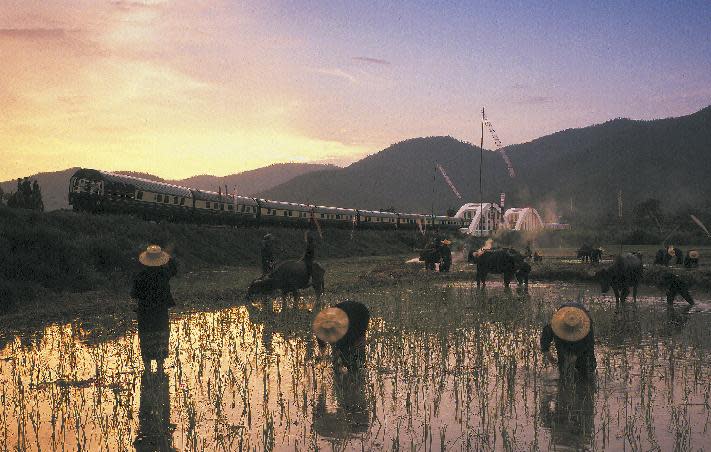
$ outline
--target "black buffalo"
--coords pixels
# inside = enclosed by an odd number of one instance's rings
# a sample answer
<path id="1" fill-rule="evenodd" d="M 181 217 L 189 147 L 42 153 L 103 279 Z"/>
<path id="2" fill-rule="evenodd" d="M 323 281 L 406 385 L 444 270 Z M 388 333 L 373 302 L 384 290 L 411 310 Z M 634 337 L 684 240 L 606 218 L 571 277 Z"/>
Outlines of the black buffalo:
<path id="1" fill-rule="evenodd" d="M 577 256 L 583 263 L 588 262 L 598 264 L 602 257 L 602 249 L 598 248 L 594 248 L 589 245 L 585 244 L 577 250 Z"/>
<path id="2" fill-rule="evenodd" d="M 637 289 L 642 276 L 642 262 L 640 256 L 635 253 L 627 253 L 616 257 L 612 265 L 608 268 L 598 271 L 595 276 L 601 287 L 602 293 L 607 293 L 611 286 L 615 294 L 616 303 L 625 302 L 631 286 L 632 289 L 633 299 L 636 302 Z"/>
<path id="3" fill-rule="evenodd" d="M 468 258 L 469 262 L 476 263 L 477 267 L 477 287 L 485 286 L 488 273 L 503 274 L 504 286 L 509 287 L 511 281 L 515 276 L 520 287 L 521 286 L 528 283 L 528 275 L 531 269 L 530 265 L 526 263 L 523 256 L 518 251 L 507 248 L 497 248 L 499 249 L 484 250 L 476 252 L 470 252 Z"/>
<path id="4" fill-rule="evenodd" d="M 432 247 L 428 247 L 421 250 L 419 258 L 420 261 L 424 261 L 426 269 L 430 270 L 434 270 L 437 263 L 441 263 L 442 258 L 441 253 L 439 248 Z"/>
<path id="5" fill-rule="evenodd" d="M 319 264 L 314 262 L 310 281 L 307 277 L 307 272 L 305 263 L 301 260 L 297 261 L 289 260 L 278 265 L 272 272 L 253 281 L 248 288 L 247 293 L 248 298 L 258 294 L 270 294 L 277 290 L 281 290 L 284 303 L 289 292 L 293 295 L 295 303 L 299 298 L 298 290 L 313 287 L 318 300 L 324 289 L 324 277 L 325 271 Z"/>

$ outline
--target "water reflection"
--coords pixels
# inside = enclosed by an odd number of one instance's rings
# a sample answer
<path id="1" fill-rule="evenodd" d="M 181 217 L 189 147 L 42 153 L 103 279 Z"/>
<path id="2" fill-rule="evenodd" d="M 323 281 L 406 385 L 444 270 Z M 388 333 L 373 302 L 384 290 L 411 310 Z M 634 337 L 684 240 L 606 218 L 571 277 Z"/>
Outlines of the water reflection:
<path id="1" fill-rule="evenodd" d="M 542 425 L 550 431 L 551 441 L 555 449 L 586 450 L 591 450 L 595 431 L 594 411 L 595 403 L 595 382 L 591 380 L 569 380 L 563 379 L 558 381 L 556 388 L 552 391 L 548 388 L 544 388 L 540 401 L 540 407 L 539 414 Z"/>
<path id="2" fill-rule="evenodd" d="M 616 313 L 610 301 L 575 285 L 532 285 L 528 296 L 509 295 L 503 288 L 488 287 L 486 298 L 470 286 L 436 287 L 416 283 L 403 287 L 368 289 L 348 295 L 363 301 L 372 313 L 364 364 L 344 373 L 339 362 L 318 360 L 310 327 L 313 314 L 305 306 L 283 313 L 272 312 L 260 303 L 209 312 L 195 312 L 169 318 L 169 329 L 154 328 L 148 338 L 145 326 L 88 342 L 84 324 L 51 325 L 36 335 L 10 338 L 0 353 L 0 380 L 0 451 L 9 450 L 216 450 L 278 450 L 351 449 L 543 450 L 550 448 L 629 450 L 703 449 L 711 423 L 711 328 L 711 313 L 705 305 L 668 307 L 659 296 L 640 297 L 637 306 Z M 596 386 L 561 387 L 556 369 L 542 365 L 538 336 L 555 307 L 581 293 L 595 323 Z M 164 370 L 142 364 L 144 358 L 164 360 Z M 331 295 L 325 302 L 333 305 L 343 300 Z"/>
<path id="3" fill-rule="evenodd" d="M 141 376 L 140 397 L 140 403 L 138 415 L 138 431 L 133 444 L 137 452 L 160 451 L 175 451 L 172 437 L 175 426 L 170 423 L 170 403 L 169 382 L 167 374 L 161 369 L 153 372 L 145 368 Z"/>

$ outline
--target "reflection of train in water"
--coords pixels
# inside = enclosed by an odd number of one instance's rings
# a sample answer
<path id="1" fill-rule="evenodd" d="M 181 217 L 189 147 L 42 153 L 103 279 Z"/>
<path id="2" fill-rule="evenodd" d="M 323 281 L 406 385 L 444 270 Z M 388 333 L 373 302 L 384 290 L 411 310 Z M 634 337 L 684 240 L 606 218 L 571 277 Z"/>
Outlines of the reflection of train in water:
<path id="1" fill-rule="evenodd" d="M 261 199 L 187 188 L 150 180 L 91 169 L 80 169 L 70 178 L 69 201 L 75 211 L 85 211 L 97 213 L 132 213 L 147 219 L 163 219 L 233 225 L 285 225 L 306 226 L 312 217 L 317 219 L 321 224 L 347 228 L 408 229 L 429 228 L 456 230 L 469 224 L 464 219 L 451 217 L 318 206 Z"/>

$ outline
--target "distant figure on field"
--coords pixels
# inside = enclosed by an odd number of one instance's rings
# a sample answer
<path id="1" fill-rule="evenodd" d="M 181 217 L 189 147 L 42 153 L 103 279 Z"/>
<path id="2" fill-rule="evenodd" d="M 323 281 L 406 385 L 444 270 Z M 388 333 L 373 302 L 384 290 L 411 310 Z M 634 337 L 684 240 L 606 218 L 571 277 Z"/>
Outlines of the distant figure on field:
<path id="1" fill-rule="evenodd" d="M 591 248 L 589 258 L 591 263 L 598 264 L 600 261 L 602 257 L 603 251 L 601 248 Z"/>
<path id="2" fill-rule="evenodd" d="M 342 373 L 355 371 L 363 365 L 365 354 L 365 339 L 370 317 L 369 309 L 360 302 L 347 300 L 321 311 L 315 318 L 312 324 L 312 330 L 316 336 L 321 352 L 326 347 L 326 343 L 331 344 L 335 368 Z"/>
<path id="3" fill-rule="evenodd" d="M 658 287 L 666 292 L 667 299 L 667 303 L 672 305 L 677 295 L 679 295 L 692 306 L 695 303 L 688 291 L 688 284 L 677 275 L 670 272 L 662 275 L 661 279 L 659 282 Z"/>
<path id="4" fill-rule="evenodd" d="M 537 262 L 542 262 L 543 258 L 538 252 L 539 251 L 535 251 L 533 255 L 533 259 L 534 263 Z"/>
<path id="5" fill-rule="evenodd" d="M 451 241 L 446 239 L 441 242 L 440 251 L 441 261 L 439 269 L 440 272 L 449 272 L 451 267 L 452 261 L 451 249 L 450 248 Z"/>
<path id="6" fill-rule="evenodd" d="M 655 265 L 659 265 L 668 266 L 671 260 L 671 255 L 669 254 L 667 249 L 660 249 L 656 252 L 654 262 Z"/>
<path id="7" fill-rule="evenodd" d="M 265 275 L 272 271 L 274 267 L 274 258 L 273 241 L 273 237 L 271 233 L 267 233 L 263 238 L 261 244 L 261 259 L 262 275 Z"/>
<path id="8" fill-rule="evenodd" d="M 531 245 L 531 241 L 527 242 L 524 252 L 524 259 L 528 260 L 532 258 L 533 255 Z"/>
<path id="9" fill-rule="evenodd" d="M 306 266 L 306 280 L 308 285 L 313 272 L 313 264 L 315 257 L 315 252 L 317 237 L 317 228 L 315 219 L 311 218 L 309 222 L 309 227 L 305 234 L 305 244 L 306 246 L 303 260 Z"/>
<path id="10" fill-rule="evenodd" d="M 689 268 L 698 268 L 699 264 L 699 252 L 696 250 L 691 250 L 689 251 L 688 251 L 684 260 L 684 267 Z"/>
<path id="11" fill-rule="evenodd" d="M 546 360 L 558 365 L 561 378 L 568 378 L 572 376 L 583 379 L 591 376 L 596 367 L 596 361 L 594 353 L 594 337 L 592 320 L 587 309 L 581 304 L 574 301 L 563 305 L 555 311 L 549 323 L 543 329 L 540 339 L 540 345 Z M 552 342 L 554 341 L 558 358 L 554 357 L 550 348 Z"/>
<path id="12" fill-rule="evenodd" d="M 682 265 L 683 263 L 684 258 L 683 251 L 677 247 L 671 246 L 669 248 L 669 253 L 674 259 L 675 257 L 675 265 Z"/>
<path id="13" fill-rule="evenodd" d="M 157 245 L 150 245 L 139 256 L 139 261 L 144 267 L 135 278 L 131 292 L 131 297 L 137 300 L 137 309 L 138 331 L 141 353 L 145 368 L 150 369 L 152 360 L 156 360 L 158 372 L 162 372 L 164 359 L 168 357 L 169 335 L 169 316 L 168 309 L 175 305 L 171 292 L 169 281 L 177 272 L 177 265 L 171 257 Z"/>

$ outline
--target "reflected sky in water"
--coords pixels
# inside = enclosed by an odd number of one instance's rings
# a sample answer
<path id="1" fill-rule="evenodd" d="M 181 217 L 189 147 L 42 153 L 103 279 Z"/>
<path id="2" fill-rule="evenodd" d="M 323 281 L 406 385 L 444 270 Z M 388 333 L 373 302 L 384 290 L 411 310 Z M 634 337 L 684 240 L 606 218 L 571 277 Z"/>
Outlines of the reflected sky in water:
<path id="1" fill-rule="evenodd" d="M 443 286 L 410 285 L 405 287 L 368 290 L 351 296 L 369 306 L 373 316 L 367 342 L 366 364 L 359 372 L 340 374 L 327 355 L 321 357 L 310 333 L 310 297 L 297 308 L 274 314 L 260 303 L 212 312 L 198 312 L 171 317 L 170 345 L 164 373 L 143 369 L 136 330 L 114 331 L 106 337 L 77 324 L 53 325 L 38 334 L 12 338 L 0 352 L 0 450 L 28 449 L 145 450 L 312 450 L 316 446 L 337 450 L 370 450 L 400 448 L 422 450 L 577 449 L 612 450 L 631 449 L 696 450 L 708 443 L 711 388 L 711 308 L 703 293 L 694 308 L 680 302 L 669 309 L 657 292 L 643 290 L 638 303 L 619 310 L 592 285 L 533 284 L 528 295 L 506 290 L 492 282 L 485 295 L 466 284 Z M 557 303 L 577 298 L 590 305 L 596 332 L 597 377 L 592 384 L 561 384 L 555 368 L 543 366 L 537 344 L 540 330 Z M 342 300 L 326 295 L 329 305 Z"/>

